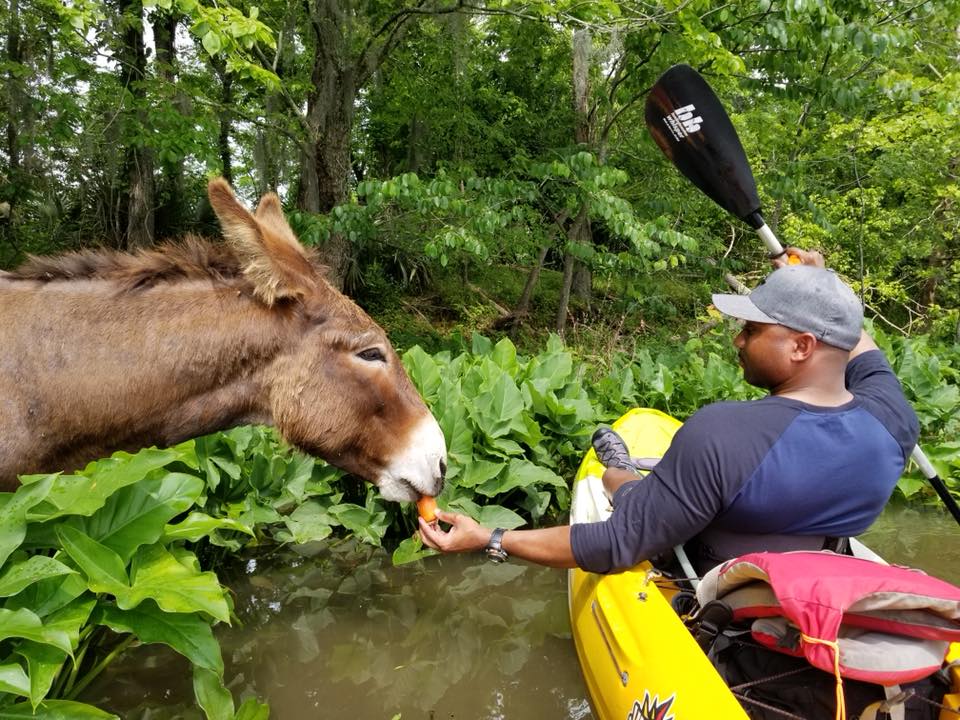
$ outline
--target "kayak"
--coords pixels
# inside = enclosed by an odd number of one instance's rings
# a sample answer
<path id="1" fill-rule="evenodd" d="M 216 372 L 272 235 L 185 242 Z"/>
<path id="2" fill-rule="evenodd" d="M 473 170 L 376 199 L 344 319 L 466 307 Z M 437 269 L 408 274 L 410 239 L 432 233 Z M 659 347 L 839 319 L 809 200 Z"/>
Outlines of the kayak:
<path id="1" fill-rule="evenodd" d="M 747 720 L 747 714 L 669 602 L 677 590 L 676 581 L 663 578 L 650 563 L 645 561 L 626 571 L 605 576 L 574 569 L 568 573 L 568 596 L 572 633 L 594 714 L 601 720 Z M 641 408 L 630 410 L 611 426 L 622 436 L 634 457 L 655 458 L 663 456 L 681 422 L 657 410 Z M 612 510 L 601 481 L 604 469 L 591 448 L 583 459 L 574 481 L 570 524 L 607 520 Z M 960 691 L 960 667 L 950 669 L 952 683 L 950 700 Z M 854 542 L 854 554 L 880 559 L 861 543 Z M 953 643 L 947 660 L 960 659 L 960 643 Z M 958 717 L 946 710 L 941 717 Z"/>

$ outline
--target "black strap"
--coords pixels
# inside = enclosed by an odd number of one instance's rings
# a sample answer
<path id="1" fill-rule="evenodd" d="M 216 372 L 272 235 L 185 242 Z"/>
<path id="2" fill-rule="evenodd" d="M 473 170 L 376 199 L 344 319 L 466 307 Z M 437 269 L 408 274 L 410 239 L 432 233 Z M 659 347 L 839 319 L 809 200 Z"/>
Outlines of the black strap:
<path id="1" fill-rule="evenodd" d="M 733 612 L 729 605 L 720 600 L 711 600 L 702 607 L 693 619 L 693 628 L 694 636 L 699 645 L 704 652 L 709 652 L 716 639 L 733 620 Z"/>

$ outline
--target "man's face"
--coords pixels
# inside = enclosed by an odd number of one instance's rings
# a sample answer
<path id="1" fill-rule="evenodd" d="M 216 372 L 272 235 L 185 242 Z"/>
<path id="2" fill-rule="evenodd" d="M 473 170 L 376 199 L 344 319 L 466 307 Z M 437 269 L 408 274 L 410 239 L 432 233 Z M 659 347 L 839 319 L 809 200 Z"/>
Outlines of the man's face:
<path id="1" fill-rule="evenodd" d="M 745 380 L 752 385 L 769 390 L 774 390 L 790 377 L 794 368 L 790 360 L 791 354 L 795 347 L 794 337 L 799 333 L 780 325 L 745 321 L 741 330 L 734 340 L 734 344 L 737 349 Z"/>

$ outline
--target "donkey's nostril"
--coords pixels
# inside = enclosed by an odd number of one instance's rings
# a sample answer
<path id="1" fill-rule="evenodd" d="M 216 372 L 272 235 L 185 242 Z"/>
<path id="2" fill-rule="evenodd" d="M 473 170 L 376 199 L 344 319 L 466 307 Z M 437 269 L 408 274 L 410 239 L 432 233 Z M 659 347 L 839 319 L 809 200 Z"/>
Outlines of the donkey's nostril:
<path id="1" fill-rule="evenodd" d="M 445 477 L 445 474 L 447 469 L 447 465 L 445 461 L 441 458 L 439 462 L 440 478 L 442 481 Z"/>

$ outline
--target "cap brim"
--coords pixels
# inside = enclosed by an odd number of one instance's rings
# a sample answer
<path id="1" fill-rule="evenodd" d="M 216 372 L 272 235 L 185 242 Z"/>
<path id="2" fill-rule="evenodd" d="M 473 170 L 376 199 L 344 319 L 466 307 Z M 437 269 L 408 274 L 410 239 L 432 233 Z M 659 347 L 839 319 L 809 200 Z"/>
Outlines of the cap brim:
<path id="1" fill-rule="evenodd" d="M 712 294 L 712 303 L 721 313 L 738 319 L 763 323 L 776 324 L 777 321 L 759 310 L 749 297 L 745 295 L 725 294 Z"/>

